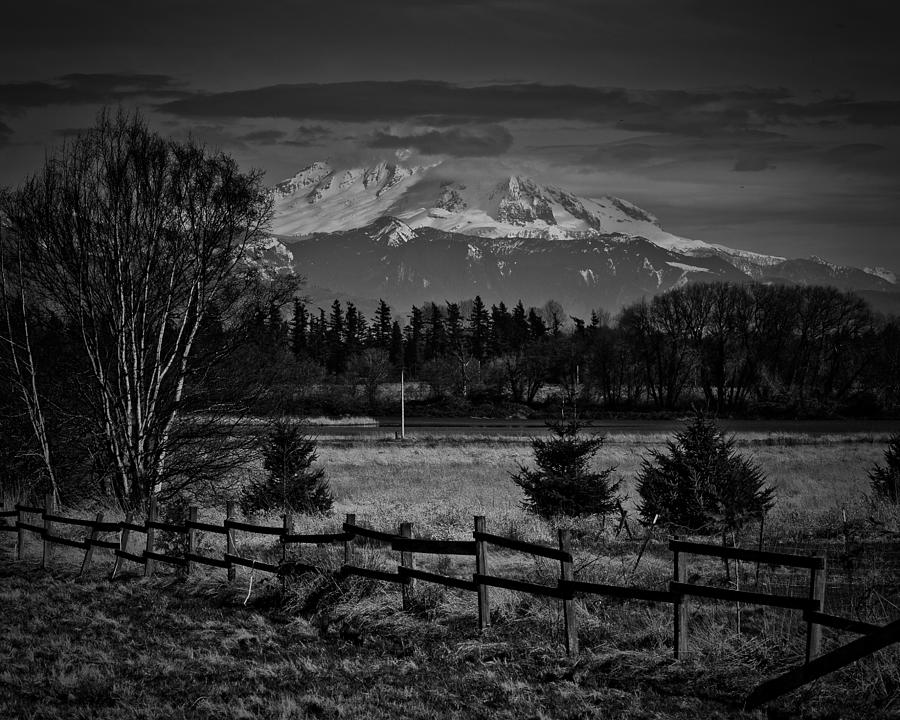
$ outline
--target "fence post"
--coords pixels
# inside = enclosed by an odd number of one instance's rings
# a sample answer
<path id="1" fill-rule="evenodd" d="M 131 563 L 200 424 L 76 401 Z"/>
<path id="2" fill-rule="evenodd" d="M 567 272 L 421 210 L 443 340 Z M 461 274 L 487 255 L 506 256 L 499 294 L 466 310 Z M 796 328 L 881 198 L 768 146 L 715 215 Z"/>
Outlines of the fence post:
<path id="1" fill-rule="evenodd" d="M 21 507 L 18 508 L 17 525 L 18 526 L 17 533 L 17 560 L 21 562 L 24 558 L 24 551 L 25 531 L 22 526 L 25 522 L 25 514 Z"/>
<path id="2" fill-rule="evenodd" d="M 127 526 L 121 530 L 119 552 L 127 552 L 127 548 L 131 530 Z M 123 559 L 117 552 L 115 562 L 110 577 L 111 580 L 115 578 L 122 565 Z M 126 515 L 124 523 L 129 526 L 133 521 L 133 513 L 129 512 Z"/>
<path id="3" fill-rule="evenodd" d="M 196 553 L 196 529 L 189 524 L 196 523 L 198 519 L 198 513 L 199 511 L 197 506 L 190 506 L 188 510 L 187 543 L 186 553 L 185 572 L 185 576 L 189 577 L 193 569 L 193 565 L 190 556 Z"/>
<path id="4" fill-rule="evenodd" d="M 576 610 L 574 595 L 562 600 L 564 614 L 566 650 L 568 655 L 577 655 L 579 651 L 579 645 Z M 571 554 L 571 533 L 569 529 L 558 529 L 559 549 L 563 552 Z M 570 581 L 574 580 L 572 561 L 560 559 L 561 580 Z"/>
<path id="5" fill-rule="evenodd" d="M 285 536 L 293 534 L 294 528 L 294 523 L 293 516 L 290 512 L 286 512 L 283 516 L 283 530 Z M 286 562 L 287 558 L 287 542 L 282 542 L 282 553 L 281 560 L 282 564 Z"/>
<path id="6" fill-rule="evenodd" d="M 226 553 L 229 555 L 235 555 L 235 545 L 233 536 L 233 532 L 230 528 L 226 528 Z M 226 520 L 233 520 L 235 512 L 235 501 L 229 500 L 226 505 Z M 227 578 L 229 582 L 235 581 L 236 571 L 234 564 L 229 563 L 227 571 Z"/>
<path id="7" fill-rule="evenodd" d="M 401 586 L 402 596 L 402 606 L 405 611 L 411 609 L 415 586 L 413 578 L 407 578 L 407 582 Z M 415 566 L 414 554 L 411 552 L 401 552 L 401 566 L 413 569 Z M 399 533 L 401 537 L 408 538 L 412 538 L 412 523 L 405 522 L 400 524 Z"/>
<path id="8" fill-rule="evenodd" d="M 54 513 L 54 498 L 52 493 L 45 494 L 44 514 L 44 529 L 43 552 L 41 567 L 48 568 L 51 558 L 51 554 L 52 544 L 49 539 L 52 533 L 52 522 L 47 518 Z"/>
<path id="9" fill-rule="evenodd" d="M 674 609 L 674 654 L 676 659 L 684 659 L 687 655 L 689 646 L 688 631 L 688 600 L 686 595 L 679 594 L 673 605 Z M 676 549 L 673 555 L 674 581 L 678 583 L 686 583 L 687 577 L 687 569 L 685 560 Z"/>
<path id="10" fill-rule="evenodd" d="M 479 630 L 482 631 L 490 625 L 490 611 L 489 604 L 488 587 L 480 582 L 477 583 Z M 486 575 L 488 572 L 487 549 L 485 541 L 476 538 L 475 545 L 476 551 L 475 558 L 477 575 Z M 485 533 L 485 516 L 474 516 L 474 527 L 475 533 Z"/>
<path id="11" fill-rule="evenodd" d="M 810 568 L 810 585 L 809 598 L 817 603 L 814 611 L 824 612 L 824 600 L 826 584 L 826 573 L 827 557 L 824 552 L 818 554 L 822 559 L 822 568 Z M 807 635 L 806 664 L 820 654 L 821 648 L 821 625 L 808 620 Z"/>
<path id="12" fill-rule="evenodd" d="M 87 546 L 84 559 L 79 574 L 79 576 L 84 574 L 91 562 L 94 548 L 93 542 L 98 539 L 99 532 L 96 527 L 96 525 L 102 523 L 104 518 L 104 513 L 97 513 L 95 520 L 95 524 L 92 528 L 87 541 Z"/>
<path id="13" fill-rule="evenodd" d="M 146 548 L 144 570 L 144 576 L 149 577 L 152 575 L 155 563 L 146 553 L 154 553 L 155 530 L 150 523 L 158 521 L 158 515 L 157 500 L 155 494 L 150 498 L 148 514 L 146 525 Z"/>
<path id="14" fill-rule="evenodd" d="M 352 565 L 353 555 L 353 537 L 349 537 L 344 540 L 344 559 L 343 561 L 344 565 Z M 346 514 L 345 523 L 351 525 L 356 525 L 356 514 Z"/>

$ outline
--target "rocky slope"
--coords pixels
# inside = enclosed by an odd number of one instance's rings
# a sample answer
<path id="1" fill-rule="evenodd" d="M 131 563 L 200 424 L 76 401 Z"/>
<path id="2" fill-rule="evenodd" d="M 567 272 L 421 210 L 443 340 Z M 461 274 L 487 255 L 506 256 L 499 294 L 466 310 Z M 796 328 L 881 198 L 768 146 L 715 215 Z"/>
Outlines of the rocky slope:
<path id="1" fill-rule="evenodd" d="M 836 266 L 818 258 L 794 259 L 761 254 L 677 236 L 662 229 L 656 216 L 619 197 L 586 198 L 517 174 L 495 182 L 463 182 L 447 177 L 439 166 L 413 167 L 384 163 L 368 168 L 336 168 L 325 162 L 317 162 L 276 186 L 274 232 L 283 249 L 266 248 L 281 261 L 289 254 L 293 267 L 327 298 L 328 293 L 383 299 L 400 307 L 425 300 L 462 299 L 479 294 L 488 302 L 521 300 L 538 306 L 552 297 L 581 315 L 596 307 L 615 309 L 628 302 L 691 281 L 729 280 L 831 285 L 866 293 L 868 297 L 890 296 L 893 303 L 900 296 L 894 275 L 883 269 L 861 269 Z"/>

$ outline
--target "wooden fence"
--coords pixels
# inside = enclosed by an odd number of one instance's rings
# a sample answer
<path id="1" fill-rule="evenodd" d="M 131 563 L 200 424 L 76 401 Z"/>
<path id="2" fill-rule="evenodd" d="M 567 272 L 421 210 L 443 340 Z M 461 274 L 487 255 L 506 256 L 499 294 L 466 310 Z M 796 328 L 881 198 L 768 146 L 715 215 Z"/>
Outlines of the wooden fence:
<path id="1" fill-rule="evenodd" d="M 477 594 L 478 626 L 481 631 L 490 625 L 490 587 L 501 588 L 559 600 L 562 608 L 566 652 L 573 656 L 579 652 L 577 611 L 574 600 L 577 595 L 596 595 L 656 603 L 670 603 L 673 608 L 673 646 L 676 659 L 682 659 L 689 653 L 689 598 L 697 597 L 799 610 L 807 626 L 806 665 L 761 685 L 748 697 L 748 705 L 759 705 L 900 639 L 900 626 L 897 622 L 881 627 L 823 613 L 826 567 L 825 554 L 802 555 L 751 550 L 670 539 L 669 547 L 673 554 L 673 579 L 666 590 L 586 582 L 575 578 L 569 530 L 559 530 L 557 547 L 518 540 L 487 532 L 485 517 L 476 515 L 471 540 L 436 540 L 413 537 L 411 523 L 401 523 L 396 534 L 359 525 L 354 514 L 347 515 L 341 533 L 294 534 L 292 516 L 284 515 L 282 526 L 264 526 L 235 520 L 235 504 L 229 501 L 222 525 L 200 522 L 198 507 L 191 507 L 184 523 L 160 522 L 155 498 L 151 499 L 147 518 L 140 524 L 129 514 L 122 522 L 105 522 L 101 512 L 92 520 L 57 515 L 50 495 L 42 507 L 17 504 L 9 511 L 0 504 L 0 531 L 17 533 L 16 559 L 24 560 L 27 535 L 39 536 L 42 544 L 42 567 L 49 567 L 53 545 L 62 545 L 84 550 L 81 574 L 90 566 L 95 548 L 112 550 L 115 558 L 110 577 L 115 578 L 126 561 L 142 565 L 144 576 L 151 576 L 157 563 L 173 565 L 186 577 L 197 564 L 226 570 L 228 581 L 234 581 L 236 565 L 284 577 L 313 572 L 327 575 L 329 570 L 286 556 L 289 545 L 340 545 L 344 551 L 338 577 L 357 576 L 400 585 L 404 610 L 411 608 L 416 582 L 428 582 Z M 686 558 L 690 555 L 809 569 L 809 591 L 806 597 L 779 595 L 688 583 Z M 489 574 L 491 546 L 559 561 L 559 576 L 555 584 L 542 584 Z M 275 536 L 282 546 L 281 559 L 277 564 L 239 555 L 234 533 L 239 532 Z M 470 556 L 474 560 L 471 577 L 449 576 L 416 568 L 416 555 Z M 354 547 L 362 542 L 389 547 L 400 555 L 395 573 L 354 565 Z M 822 626 L 860 634 L 862 638 L 820 657 Z M 197 554 L 197 531 L 226 536 L 221 558 Z M 176 555 L 157 552 L 156 531 L 183 536 L 184 554 Z M 58 524 L 84 528 L 85 537 L 78 541 L 55 533 Z M 145 535 L 144 548 L 139 554 L 127 551 L 134 532 Z M 13 525 L 3 524 L 3 518 L 16 518 Z M 116 533 L 117 539 L 99 537 Z"/>

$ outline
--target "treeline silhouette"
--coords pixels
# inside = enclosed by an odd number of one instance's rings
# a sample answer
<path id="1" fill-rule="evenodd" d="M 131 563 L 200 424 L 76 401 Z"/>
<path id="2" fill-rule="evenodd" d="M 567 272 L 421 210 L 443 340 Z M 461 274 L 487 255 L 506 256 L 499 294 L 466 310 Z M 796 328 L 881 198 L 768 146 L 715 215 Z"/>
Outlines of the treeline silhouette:
<path id="1" fill-rule="evenodd" d="M 521 301 L 511 308 L 501 302 L 488 308 L 479 297 L 463 302 L 428 303 L 412 307 L 402 319 L 382 300 L 370 320 L 352 304 L 335 300 L 327 311 L 296 300 L 286 315 L 278 306 L 257 310 L 248 337 L 252 339 L 255 366 L 267 365 L 274 372 L 267 390 L 269 398 L 298 398 L 296 388 L 304 384 L 330 387 L 312 400 L 307 392 L 303 400 L 333 410 L 390 410 L 379 385 L 399 378 L 400 370 L 431 387 L 432 404 L 449 410 L 511 403 L 532 405 L 577 401 L 580 410 L 676 410 L 699 404 L 716 413 L 869 414 L 896 412 L 900 398 L 900 320 L 876 314 L 861 297 L 829 287 L 718 283 L 690 284 L 625 307 L 615 318 L 599 309 L 586 318 L 568 317 L 557 302 L 526 309 Z M 549 401 L 544 389 L 555 388 Z"/>

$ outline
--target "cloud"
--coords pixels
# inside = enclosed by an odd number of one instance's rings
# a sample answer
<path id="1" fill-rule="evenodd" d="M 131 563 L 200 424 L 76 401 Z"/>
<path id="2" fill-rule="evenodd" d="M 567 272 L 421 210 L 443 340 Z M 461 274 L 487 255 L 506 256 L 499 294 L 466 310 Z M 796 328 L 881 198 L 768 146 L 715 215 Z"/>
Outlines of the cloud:
<path id="1" fill-rule="evenodd" d="M 399 121 L 417 120 L 436 127 L 518 120 L 565 120 L 584 121 L 632 131 L 699 137 L 726 134 L 767 133 L 772 125 L 834 123 L 881 126 L 900 125 L 900 101 L 858 101 L 844 97 L 802 102 L 784 88 L 744 88 L 701 90 L 644 90 L 530 83 L 467 86 L 437 81 L 411 80 L 407 81 L 368 81 L 322 84 L 284 84 L 229 92 L 196 94 L 161 104 L 159 110 L 186 118 L 263 117 L 346 122 Z"/>
<path id="2" fill-rule="evenodd" d="M 288 140 L 285 140 L 283 144 L 301 147 L 307 147 L 321 145 L 325 141 L 332 137 L 332 131 L 321 125 L 301 125 L 296 129 L 292 138 Z"/>
<path id="3" fill-rule="evenodd" d="M 601 88 L 570 85 L 518 84 L 466 86 L 434 81 L 412 80 L 396 82 L 369 81 L 326 84 L 277 85 L 247 90 L 196 95 L 161 104 L 161 111 L 185 117 L 281 117 L 352 122 L 408 120 L 412 118 L 427 118 L 431 125 L 489 122 L 511 119 L 566 119 L 608 123 L 626 123 L 635 127 L 657 127 L 676 132 L 688 127 L 690 134 L 697 134 L 699 125 L 746 125 L 750 112 L 738 105 L 768 102 L 786 95 L 784 90 L 692 91 L 631 91 L 621 88 Z M 681 120 L 666 121 L 674 112 Z"/>
<path id="4" fill-rule="evenodd" d="M 773 168 L 766 156 L 754 153 L 741 153 L 734 163 L 733 170 L 737 172 L 758 172 Z"/>
<path id="5" fill-rule="evenodd" d="M 862 158 L 866 158 L 879 153 L 886 148 L 882 145 L 871 143 L 852 143 L 842 145 L 829 149 L 824 155 L 824 160 L 838 164 L 845 164 L 852 163 Z"/>
<path id="6" fill-rule="evenodd" d="M 7 125 L 0 120 L 0 147 L 4 146 L 8 144 L 13 133 L 12 129 Z"/>
<path id="7" fill-rule="evenodd" d="M 398 134 L 387 131 L 376 132 L 367 144 L 373 148 L 392 148 L 397 149 L 410 148 L 427 155 L 448 155 L 457 157 L 494 156 L 506 153 L 512 145 L 513 137 L 507 129 L 499 125 L 443 130 L 432 129 L 406 134 Z"/>
<path id="8" fill-rule="evenodd" d="M 237 137 L 236 140 L 242 141 L 255 144 L 270 145 L 275 144 L 282 140 L 286 134 L 284 131 L 273 129 L 268 130 L 262 130 L 252 131 Z"/>
<path id="9" fill-rule="evenodd" d="M 49 82 L 40 81 L 0 83 L 0 107 L 10 111 L 20 111 L 28 108 L 45 107 L 52 105 L 73 105 L 110 103 L 136 97 L 148 97 L 162 99 L 183 98 L 189 95 L 181 82 L 168 75 L 113 73 L 93 74 L 68 74 Z"/>

